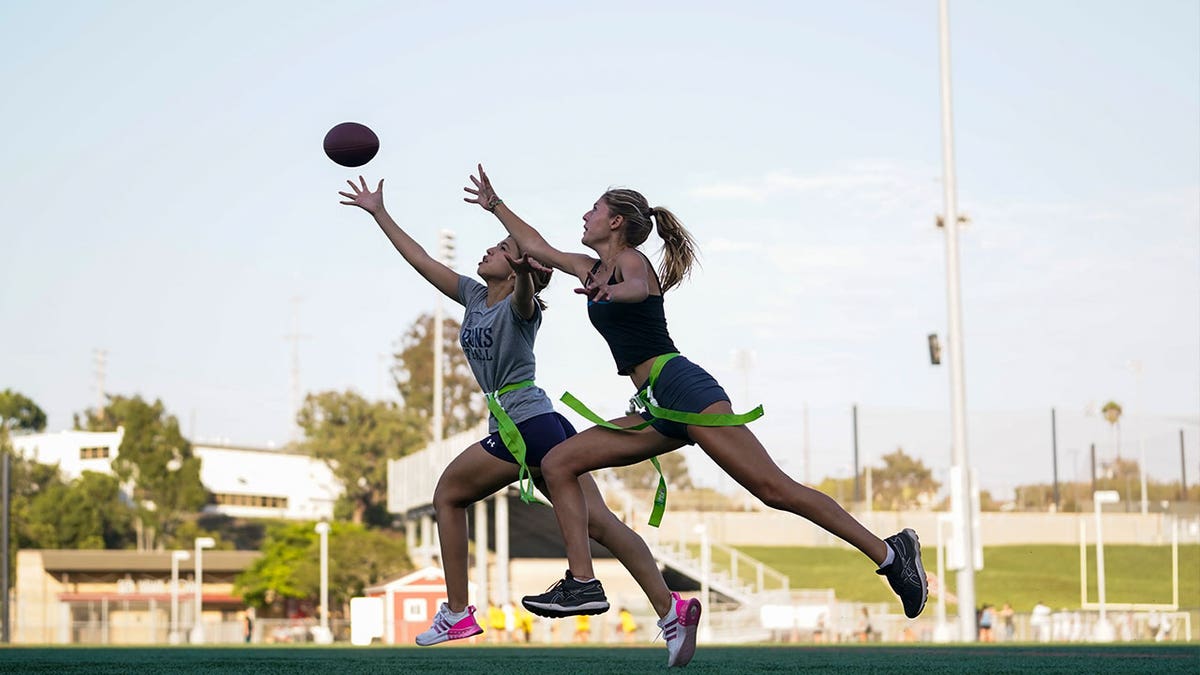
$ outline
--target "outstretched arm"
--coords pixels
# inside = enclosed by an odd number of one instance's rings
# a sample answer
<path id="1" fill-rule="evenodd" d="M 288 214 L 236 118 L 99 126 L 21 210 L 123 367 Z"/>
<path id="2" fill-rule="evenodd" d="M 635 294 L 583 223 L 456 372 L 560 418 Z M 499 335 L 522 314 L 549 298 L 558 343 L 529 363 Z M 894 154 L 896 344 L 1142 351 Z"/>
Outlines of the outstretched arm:
<path id="1" fill-rule="evenodd" d="M 380 180 L 375 191 L 370 191 L 364 178 L 359 176 L 360 185 L 356 185 L 353 181 L 347 181 L 353 192 L 339 192 L 338 194 L 348 199 L 340 204 L 358 206 L 372 215 L 381 229 L 397 250 L 413 268 L 442 293 L 457 302 L 458 296 L 459 275 L 451 269 L 429 255 L 421 246 L 396 224 L 383 205 L 382 187 L 384 180 Z"/>
<path id="2" fill-rule="evenodd" d="M 470 179 L 475 187 L 465 187 L 464 191 L 473 196 L 464 198 L 465 202 L 478 204 L 487 211 L 492 212 L 515 240 L 523 252 L 553 267 L 584 280 L 595 259 L 584 254 L 562 252 L 548 244 L 539 232 L 519 217 L 498 198 L 483 167 L 479 164 L 478 169 L 479 177 L 472 175 Z"/>
<path id="3" fill-rule="evenodd" d="M 533 275 L 537 274 L 544 275 L 550 274 L 552 270 L 544 266 L 527 254 L 518 259 L 510 258 L 506 252 L 505 257 L 515 274 L 515 288 L 510 300 L 519 315 L 526 320 L 532 319 L 535 312 L 536 302 L 534 298 L 535 290 Z"/>

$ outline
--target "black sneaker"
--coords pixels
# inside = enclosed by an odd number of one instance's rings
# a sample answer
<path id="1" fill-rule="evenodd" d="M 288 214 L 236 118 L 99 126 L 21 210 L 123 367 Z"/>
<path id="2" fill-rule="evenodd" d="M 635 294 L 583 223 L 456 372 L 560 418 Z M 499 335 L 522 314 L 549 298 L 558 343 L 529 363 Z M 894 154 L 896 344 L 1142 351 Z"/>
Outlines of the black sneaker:
<path id="1" fill-rule="evenodd" d="M 922 611 L 926 603 L 928 591 L 927 578 L 922 564 L 919 540 L 915 532 L 909 528 L 883 540 L 894 550 L 894 561 L 885 568 L 878 569 L 877 574 L 886 576 L 891 588 L 901 599 L 906 617 L 911 619 L 916 618 Z"/>
<path id="2" fill-rule="evenodd" d="M 538 595 L 526 596 L 522 599 L 523 606 L 531 612 L 537 615 L 550 618 L 558 618 L 575 615 L 596 615 L 607 611 L 610 607 L 599 579 L 583 582 L 576 581 L 568 569 L 563 579 L 555 583 L 544 593 Z"/>

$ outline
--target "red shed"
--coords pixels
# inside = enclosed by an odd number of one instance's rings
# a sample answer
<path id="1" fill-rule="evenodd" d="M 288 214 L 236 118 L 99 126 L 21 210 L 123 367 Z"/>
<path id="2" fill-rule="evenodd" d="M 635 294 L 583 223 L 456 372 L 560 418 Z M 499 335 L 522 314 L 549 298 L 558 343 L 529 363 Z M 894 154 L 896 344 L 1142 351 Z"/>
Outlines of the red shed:
<path id="1" fill-rule="evenodd" d="M 417 635 L 429 628 L 440 605 L 446 601 L 445 578 L 441 569 L 434 567 L 428 567 L 364 590 L 365 596 L 383 598 L 384 612 L 384 633 L 383 640 L 385 644 L 413 644 Z M 468 597 L 475 598 L 475 584 L 468 583 Z M 479 636 L 454 642 L 474 644 Z M 477 620 L 481 618 L 477 610 Z"/>

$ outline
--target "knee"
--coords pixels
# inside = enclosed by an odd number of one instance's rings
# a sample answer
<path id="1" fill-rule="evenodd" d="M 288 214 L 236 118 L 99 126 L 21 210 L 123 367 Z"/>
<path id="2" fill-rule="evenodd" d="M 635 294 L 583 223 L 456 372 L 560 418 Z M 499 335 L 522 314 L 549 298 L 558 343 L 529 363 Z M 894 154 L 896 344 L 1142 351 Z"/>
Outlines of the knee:
<path id="1" fill-rule="evenodd" d="M 432 503 L 435 513 L 448 511 L 454 508 L 461 508 L 467 505 L 461 497 L 453 488 L 440 480 L 435 488 Z"/>
<path id="2" fill-rule="evenodd" d="M 550 484 L 578 477 L 578 475 L 568 453 L 558 452 L 552 451 L 544 457 L 541 463 L 541 470 L 543 478 Z"/>
<path id="3" fill-rule="evenodd" d="M 774 509 L 785 510 L 795 505 L 797 490 L 803 487 L 788 478 L 762 480 L 753 492 L 766 506 Z"/>
<path id="4" fill-rule="evenodd" d="M 614 515 L 606 509 L 600 510 L 593 508 L 589 508 L 588 515 L 588 532 L 589 538 L 603 544 L 608 539 L 609 535 L 613 530 L 613 525 L 619 523 Z"/>

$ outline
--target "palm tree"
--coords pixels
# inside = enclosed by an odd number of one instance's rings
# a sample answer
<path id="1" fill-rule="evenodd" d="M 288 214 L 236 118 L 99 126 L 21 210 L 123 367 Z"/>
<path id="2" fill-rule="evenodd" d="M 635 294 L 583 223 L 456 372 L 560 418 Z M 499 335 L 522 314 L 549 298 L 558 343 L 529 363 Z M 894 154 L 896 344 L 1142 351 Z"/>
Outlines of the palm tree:
<path id="1" fill-rule="evenodd" d="M 1105 419 L 1110 423 L 1112 430 L 1117 432 L 1116 453 L 1117 459 L 1120 459 L 1120 449 L 1119 420 L 1122 414 L 1122 407 L 1114 401 L 1109 401 L 1102 407 L 1101 412 Z"/>

